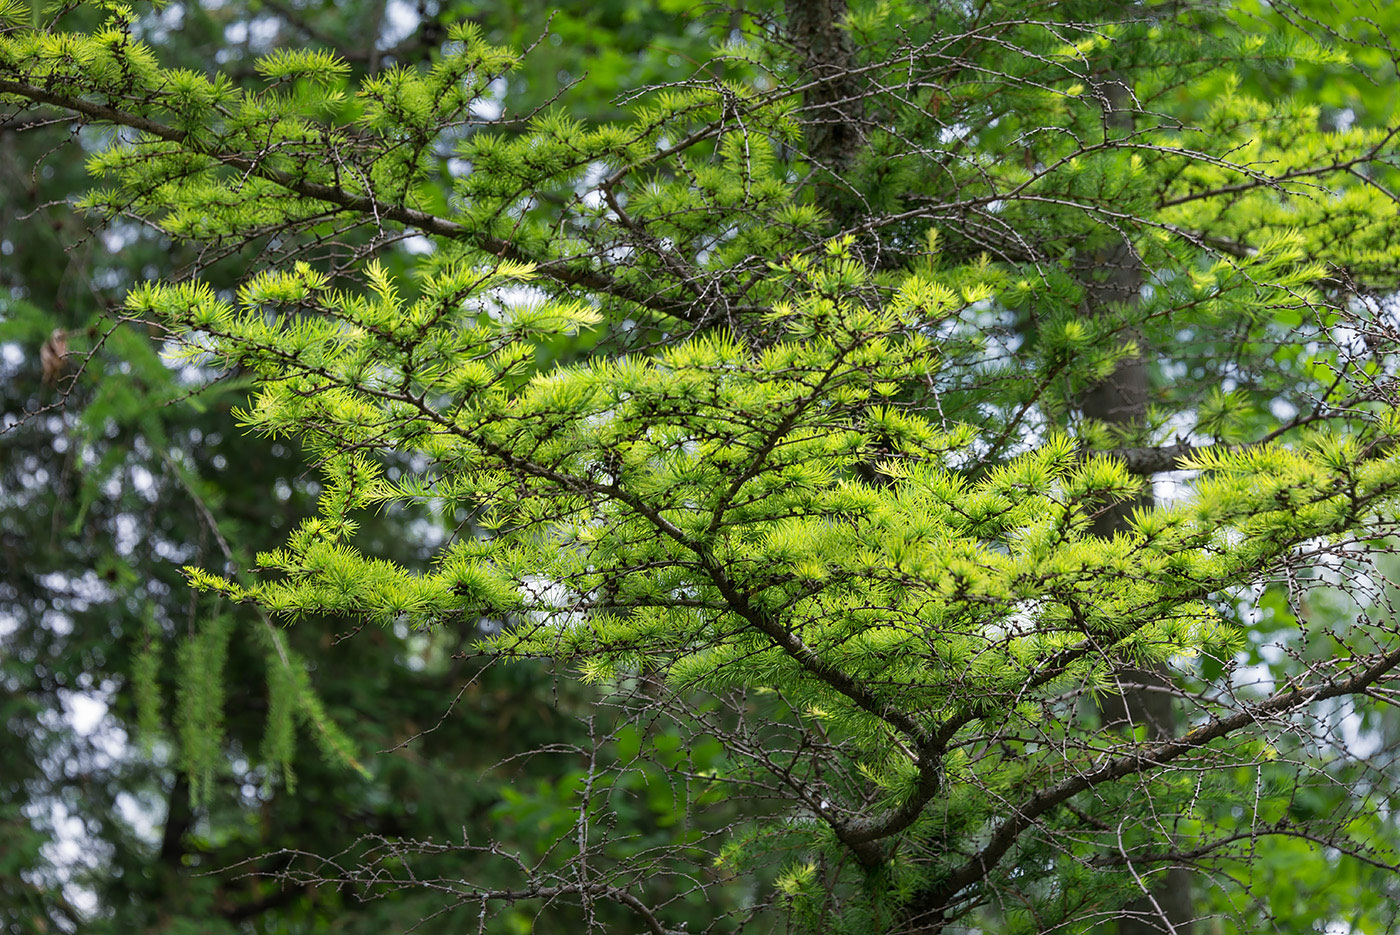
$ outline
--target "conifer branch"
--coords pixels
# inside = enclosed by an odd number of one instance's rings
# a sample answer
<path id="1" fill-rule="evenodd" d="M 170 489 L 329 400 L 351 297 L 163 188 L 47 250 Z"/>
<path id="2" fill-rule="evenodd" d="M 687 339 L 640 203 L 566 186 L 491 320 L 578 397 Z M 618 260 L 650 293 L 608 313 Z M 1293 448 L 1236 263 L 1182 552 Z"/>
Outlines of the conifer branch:
<path id="1" fill-rule="evenodd" d="M 368 217 L 395 221 L 428 235 L 465 242 L 486 254 L 511 261 L 532 264 L 539 274 L 562 286 L 575 286 L 620 299 L 659 313 L 693 323 L 707 319 L 709 312 L 690 303 L 668 299 L 643 291 L 596 270 L 581 269 L 567 260 L 534 258 L 511 241 L 472 230 L 452 220 L 431 213 L 301 178 L 292 173 L 267 166 L 256 158 L 199 144 L 189 133 L 132 112 L 19 81 L 0 79 L 0 92 L 62 109 L 88 119 L 133 129 L 182 146 L 238 170 L 272 182 L 293 193 Z"/>
<path id="2" fill-rule="evenodd" d="M 1366 151 L 1350 159 L 1334 158 L 1332 162 L 1288 170 L 1277 175 L 1261 174 L 1242 182 L 1205 189 L 1159 200 L 1157 206 L 1164 209 L 1202 200 L 1244 193 L 1264 188 L 1287 193 L 1283 186 L 1288 182 L 1303 179 L 1310 179 L 1342 172 L 1358 175 L 1365 182 L 1373 182 L 1367 176 L 1357 173 L 1359 168 L 1376 162 L 1380 159 L 1385 148 L 1400 132 L 1400 126 L 1390 128 L 1380 141 Z"/>
<path id="3" fill-rule="evenodd" d="M 1304 688 L 1290 686 L 1228 717 L 1215 719 L 1174 739 L 1141 745 L 1136 751 L 1111 758 L 1100 766 L 1036 791 L 1011 810 L 1010 816 L 992 829 L 988 843 L 974 856 L 955 869 L 935 887 L 917 896 L 910 904 L 910 914 L 915 924 L 927 924 L 930 914 L 940 912 L 958 899 L 960 892 L 986 878 L 1014 846 L 1020 835 L 1035 824 L 1038 818 L 1082 792 L 1101 784 L 1161 769 L 1219 739 L 1314 702 L 1357 694 L 1372 688 L 1400 664 L 1400 647 L 1387 653 L 1350 678 Z"/>

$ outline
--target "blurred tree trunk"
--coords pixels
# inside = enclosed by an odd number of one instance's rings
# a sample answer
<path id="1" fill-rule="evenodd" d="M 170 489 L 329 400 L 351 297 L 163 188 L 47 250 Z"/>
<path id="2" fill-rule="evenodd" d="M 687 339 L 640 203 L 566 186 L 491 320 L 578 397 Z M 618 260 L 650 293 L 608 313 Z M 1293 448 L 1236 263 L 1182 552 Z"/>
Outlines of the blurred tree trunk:
<path id="1" fill-rule="evenodd" d="M 1130 734 L 1141 726 L 1148 740 L 1162 740 L 1176 734 L 1177 718 L 1169 673 L 1161 665 L 1146 669 L 1128 666 L 1119 670 L 1116 677 L 1126 686 L 1121 693 L 1104 697 L 1098 705 L 1104 723 Z M 1085 288 L 1084 311 L 1086 318 L 1109 315 L 1112 309 L 1137 302 L 1144 279 L 1141 261 L 1125 238 L 1090 255 L 1078 271 Z M 1119 935 L 1174 932 L 1180 935 L 1191 933 L 1193 912 L 1190 875 L 1184 868 L 1173 868 L 1163 874 L 1153 874 L 1151 892 L 1123 907 L 1127 915 L 1116 923 Z M 1148 405 L 1148 376 L 1144 349 L 1137 355 L 1123 360 L 1106 380 L 1088 390 L 1081 401 L 1083 416 L 1130 432 L 1145 425 Z M 1097 89 L 1104 104 L 1106 129 L 1131 132 L 1133 121 L 1131 98 L 1127 86 L 1111 75 Z M 1152 507 L 1154 499 L 1148 474 L 1148 484 L 1139 498 L 1110 505 L 1094 520 L 1093 533 L 1107 538 L 1129 529 L 1133 509 Z"/>
<path id="2" fill-rule="evenodd" d="M 816 202 L 844 229 L 858 209 L 856 196 L 844 177 L 854 164 L 862 143 L 861 126 L 861 85 L 854 66 L 854 44 L 843 22 L 847 13 L 847 0 L 787 0 L 785 8 L 788 39 L 799 59 L 803 84 L 808 86 L 803 95 L 806 153 L 815 173 Z"/>

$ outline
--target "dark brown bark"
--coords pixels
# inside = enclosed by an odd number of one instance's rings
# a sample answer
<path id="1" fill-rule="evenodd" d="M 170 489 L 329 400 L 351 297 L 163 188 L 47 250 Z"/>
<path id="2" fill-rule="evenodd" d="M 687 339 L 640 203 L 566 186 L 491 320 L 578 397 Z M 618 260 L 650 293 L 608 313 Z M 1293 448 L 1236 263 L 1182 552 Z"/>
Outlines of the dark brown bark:
<path id="1" fill-rule="evenodd" d="M 845 178 L 861 147 L 861 87 L 854 68 L 854 46 L 849 32 L 842 25 L 847 12 L 847 0 L 786 0 L 785 9 L 788 38 L 797 54 L 805 81 L 812 84 L 804 95 L 805 153 L 816 171 L 816 202 L 844 229 L 856 212 L 856 198 Z"/>

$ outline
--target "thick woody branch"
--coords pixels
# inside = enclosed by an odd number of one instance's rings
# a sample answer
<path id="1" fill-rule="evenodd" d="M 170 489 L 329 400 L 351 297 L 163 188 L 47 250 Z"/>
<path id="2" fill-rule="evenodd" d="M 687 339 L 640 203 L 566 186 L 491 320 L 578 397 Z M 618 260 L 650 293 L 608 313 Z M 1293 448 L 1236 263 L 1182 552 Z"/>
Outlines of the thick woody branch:
<path id="1" fill-rule="evenodd" d="M 1182 461 L 1204 452 L 1230 449 L 1234 446 L 1199 445 L 1180 442 L 1172 445 L 1157 447 L 1131 447 L 1092 452 L 1097 455 L 1106 455 L 1123 462 L 1127 470 L 1134 474 L 1143 476 L 1182 469 Z"/>
<path id="2" fill-rule="evenodd" d="M 987 843 L 980 852 L 949 874 L 939 885 L 916 898 L 909 906 L 915 921 L 924 925 L 934 921 L 931 917 L 955 901 L 964 890 L 986 878 L 1013 847 L 1020 836 L 1043 815 L 1082 792 L 1105 783 L 1156 770 L 1206 747 L 1212 742 L 1314 702 L 1361 693 L 1377 683 L 1400 664 L 1400 647 L 1386 654 L 1350 678 L 1304 689 L 1288 688 L 1227 718 L 1217 719 L 1170 740 L 1142 745 L 1136 751 L 1111 759 L 1096 768 L 1035 792 L 993 830 Z"/>

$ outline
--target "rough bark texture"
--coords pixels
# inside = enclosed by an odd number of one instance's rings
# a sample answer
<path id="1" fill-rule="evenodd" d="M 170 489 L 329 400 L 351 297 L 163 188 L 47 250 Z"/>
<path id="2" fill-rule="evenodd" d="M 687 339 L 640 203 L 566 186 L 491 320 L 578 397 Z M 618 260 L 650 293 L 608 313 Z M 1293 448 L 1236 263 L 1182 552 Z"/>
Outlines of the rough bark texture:
<path id="1" fill-rule="evenodd" d="M 854 215 L 858 205 L 843 176 L 852 166 L 862 144 L 861 127 L 860 82 L 854 72 L 854 46 L 849 32 L 841 25 L 847 13 L 847 0 L 787 0 L 785 7 L 788 38 L 800 59 L 804 85 L 808 85 L 803 97 L 806 128 L 806 155 L 817 173 L 816 186 L 818 204 L 843 228 Z"/>

